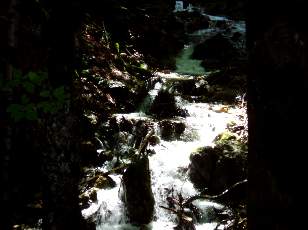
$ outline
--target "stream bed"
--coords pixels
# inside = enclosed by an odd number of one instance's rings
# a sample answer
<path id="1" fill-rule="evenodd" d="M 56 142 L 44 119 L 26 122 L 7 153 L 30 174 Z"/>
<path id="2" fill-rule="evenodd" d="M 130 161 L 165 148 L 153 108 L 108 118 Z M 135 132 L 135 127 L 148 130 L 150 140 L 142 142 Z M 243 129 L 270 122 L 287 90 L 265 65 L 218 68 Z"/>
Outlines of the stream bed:
<path id="1" fill-rule="evenodd" d="M 185 131 L 175 140 L 166 141 L 161 138 L 161 132 L 158 121 L 142 112 L 126 114 L 116 114 L 117 119 L 124 118 L 128 120 L 147 120 L 152 123 L 155 128 L 155 134 L 160 137 L 160 143 L 152 147 L 155 153 L 149 157 L 152 185 L 152 189 L 155 200 L 155 208 L 154 221 L 146 227 L 153 230 L 166 229 L 173 229 L 176 225 L 176 216 L 168 211 L 158 206 L 166 206 L 166 200 L 169 195 L 171 190 L 177 193 L 181 193 L 183 197 L 189 197 L 198 194 L 198 192 L 188 178 L 187 171 L 190 162 L 189 158 L 191 153 L 201 147 L 214 145 L 213 141 L 217 135 L 225 131 L 228 123 L 232 122 L 239 123 L 239 117 L 245 113 L 245 107 L 228 106 L 220 104 L 198 103 L 192 103 L 185 101 L 179 101 L 181 108 L 186 110 L 188 114 L 186 118 L 180 117 L 176 117 L 168 120 L 172 122 L 179 122 L 185 124 Z M 97 192 L 98 201 L 89 208 L 83 211 L 83 216 L 89 216 L 99 210 L 100 216 L 100 221 L 98 221 L 97 230 L 114 229 L 140 229 L 126 223 L 125 209 L 123 204 L 119 197 L 121 193 L 121 175 L 111 175 L 111 177 L 116 183 L 116 187 L 109 189 L 104 189 Z M 211 221 L 211 217 L 208 214 L 208 210 L 224 208 L 221 204 L 215 203 L 205 200 L 194 201 L 194 204 L 202 209 L 202 223 L 196 225 L 196 229 L 213 230 L 217 227 L 217 223 Z M 188 76 L 172 73 L 170 74 L 161 74 L 162 78 L 168 81 L 168 78 L 174 81 L 174 74 L 179 80 Z M 155 92 L 159 91 L 157 88 L 150 92 L 150 96 L 155 97 Z M 103 167 L 101 171 L 106 171 Z"/>
<path id="2" fill-rule="evenodd" d="M 194 44 L 185 45 L 185 48 L 176 60 L 177 64 L 177 71 L 169 73 L 163 73 L 157 72 L 156 75 L 160 80 L 149 93 L 139 111 L 127 114 L 116 114 L 115 117 L 118 121 L 123 118 L 127 120 L 147 121 L 153 125 L 155 135 L 159 137 L 160 142 L 154 146 L 147 147 L 155 153 L 149 156 L 149 160 L 151 175 L 151 185 L 155 201 L 155 209 L 153 221 L 149 224 L 141 228 L 129 224 L 126 215 L 124 205 L 120 198 L 122 192 L 121 179 L 121 175 L 115 174 L 109 175 L 116 183 L 115 187 L 108 189 L 102 189 L 97 192 L 97 201 L 88 208 L 83 210 L 82 215 L 87 218 L 95 214 L 98 215 L 96 222 L 96 230 L 129 230 L 133 229 L 172 230 L 177 225 L 176 220 L 177 215 L 159 206 L 167 206 L 167 199 L 171 193 L 180 194 L 184 197 L 189 197 L 200 193 L 189 179 L 188 170 L 190 162 L 190 155 L 201 147 L 210 146 L 214 146 L 214 138 L 226 130 L 228 124 L 232 123 L 241 123 L 243 117 L 246 113 L 245 106 L 240 106 L 240 102 L 236 105 L 229 105 L 217 103 L 205 103 L 189 101 L 185 100 L 181 95 L 175 95 L 176 105 L 186 112 L 186 116 L 177 116 L 163 120 L 172 123 L 182 124 L 185 129 L 182 133 L 175 138 L 167 139 L 162 136 L 161 120 L 157 119 L 146 111 L 148 109 L 160 90 L 167 85 L 170 89 L 170 85 L 196 78 L 199 76 L 205 77 L 207 73 L 200 65 L 201 61 L 191 59 L 191 55 Z M 218 223 L 213 216 L 213 210 L 221 210 L 225 208 L 222 204 L 203 199 L 194 201 L 193 204 L 201 210 L 201 218 L 195 225 L 196 229 L 205 230 L 224 229 L 222 228 L 217 228 Z M 196 32 L 194 36 L 199 36 L 214 30 L 211 28 L 200 32 Z M 109 165 L 105 165 L 99 169 L 103 172 L 108 170 Z M 242 30 L 244 25 L 241 21 L 237 26 Z M 212 20 L 224 20 L 225 18 L 217 17 Z"/>

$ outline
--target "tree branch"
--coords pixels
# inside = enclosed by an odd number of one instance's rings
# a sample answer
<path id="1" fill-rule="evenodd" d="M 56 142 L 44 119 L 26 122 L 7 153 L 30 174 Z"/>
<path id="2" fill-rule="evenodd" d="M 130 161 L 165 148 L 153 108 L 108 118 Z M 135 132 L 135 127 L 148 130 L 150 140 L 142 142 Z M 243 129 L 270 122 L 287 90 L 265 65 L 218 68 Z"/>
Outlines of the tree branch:
<path id="1" fill-rule="evenodd" d="M 187 199 L 186 200 L 183 205 L 183 206 L 187 206 L 190 203 L 198 199 L 216 199 L 220 198 L 225 195 L 230 191 L 234 189 L 236 187 L 243 184 L 248 182 L 248 180 L 246 179 L 243 180 L 238 182 L 234 184 L 230 187 L 221 193 L 217 195 L 198 194 L 198 195 L 193 196 Z"/>

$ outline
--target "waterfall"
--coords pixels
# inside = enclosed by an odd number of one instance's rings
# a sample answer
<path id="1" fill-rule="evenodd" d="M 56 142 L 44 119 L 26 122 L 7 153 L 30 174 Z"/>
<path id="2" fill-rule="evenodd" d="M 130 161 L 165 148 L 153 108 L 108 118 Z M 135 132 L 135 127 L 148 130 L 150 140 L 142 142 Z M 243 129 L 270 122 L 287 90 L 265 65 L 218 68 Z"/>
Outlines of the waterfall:
<path id="1" fill-rule="evenodd" d="M 162 84 L 161 82 L 157 82 L 154 86 L 154 88 L 149 91 L 146 97 L 141 104 L 138 109 L 138 111 L 145 114 L 149 112 L 150 105 L 151 105 L 154 99 L 157 95 L 162 86 Z"/>

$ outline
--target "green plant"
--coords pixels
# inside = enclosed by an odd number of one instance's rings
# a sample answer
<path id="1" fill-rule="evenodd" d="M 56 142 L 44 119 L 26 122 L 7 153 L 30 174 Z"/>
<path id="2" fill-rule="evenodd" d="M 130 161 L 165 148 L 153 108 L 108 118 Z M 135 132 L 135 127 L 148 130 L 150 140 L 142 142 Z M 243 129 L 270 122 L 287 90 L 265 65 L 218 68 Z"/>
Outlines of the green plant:
<path id="1" fill-rule="evenodd" d="M 30 72 L 24 75 L 18 70 L 14 70 L 13 78 L 9 81 L 0 83 L 1 88 L 12 95 L 12 100 L 8 106 L 6 110 L 9 114 L 12 119 L 17 122 L 23 120 L 29 120 L 31 121 L 39 119 L 47 114 L 52 114 L 57 112 L 64 108 L 64 106 L 68 104 L 69 100 L 69 95 L 66 91 L 64 86 L 60 86 L 55 88 L 51 87 L 48 81 L 48 76 L 46 72 Z"/>

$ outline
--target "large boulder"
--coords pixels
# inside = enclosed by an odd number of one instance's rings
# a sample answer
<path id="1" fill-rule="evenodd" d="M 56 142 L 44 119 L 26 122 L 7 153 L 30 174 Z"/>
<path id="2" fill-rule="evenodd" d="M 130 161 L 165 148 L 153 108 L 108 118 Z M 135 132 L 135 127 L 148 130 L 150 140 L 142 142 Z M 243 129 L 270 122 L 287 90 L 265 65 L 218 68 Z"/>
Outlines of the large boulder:
<path id="1" fill-rule="evenodd" d="M 208 188 L 208 191 L 215 194 L 220 193 L 234 184 L 246 178 L 247 176 L 247 145 L 237 140 L 235 135 L 226 133 L 217 137 L 217 146 L 213 148 L 209 147 L 200 148 L 197 152 L 191 154 L 190 158 L 191 162 L 189 166 L 189 175 L 190 179 L 194 184 L 196 188 L 201 189 Z"/>
<path id="2" fill-rule="evenodd" d="M 206 148 L 197 149 L 199 150 L 195 153 L 191 154 L 190 159 L 191 162 L 189 166 L 189 175 L 190 179 L 197 188 L 202 188 L 207 187 L 211 184 L 212 176 L 215 170 L 218 159 L 218 154 L 216 150 L 210 147 L 204 147 Z"/>

